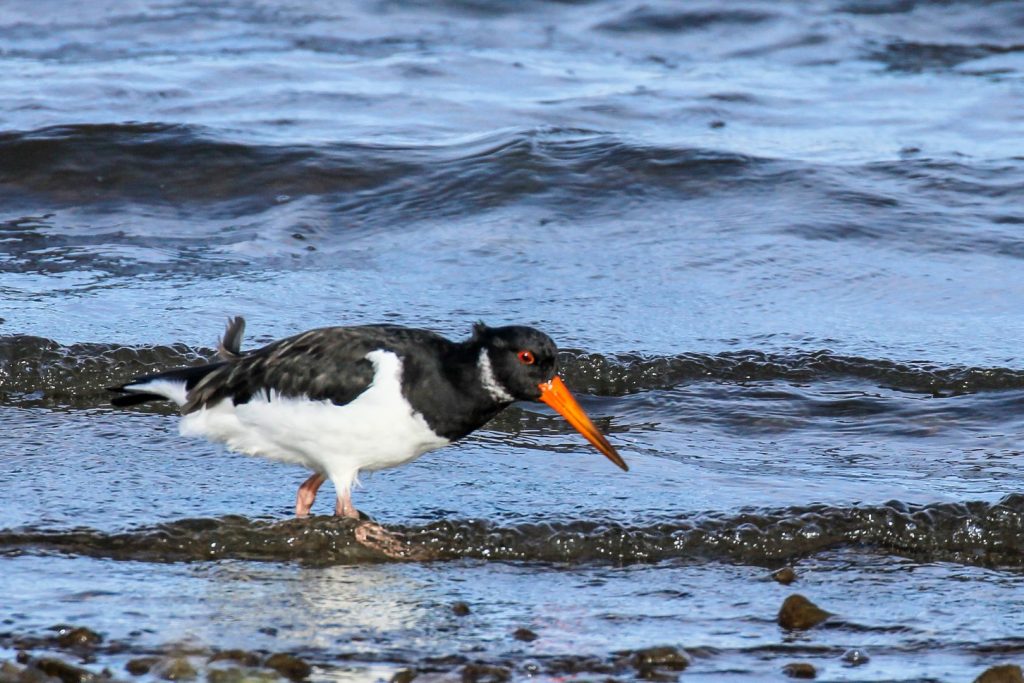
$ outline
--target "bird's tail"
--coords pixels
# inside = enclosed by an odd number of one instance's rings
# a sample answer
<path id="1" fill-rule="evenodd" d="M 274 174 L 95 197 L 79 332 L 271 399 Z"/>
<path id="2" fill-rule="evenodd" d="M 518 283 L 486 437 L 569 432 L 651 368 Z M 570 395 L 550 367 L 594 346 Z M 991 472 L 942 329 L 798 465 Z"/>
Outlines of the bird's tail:
<path id="1" fill-rule="evenodd" d="M 118 407 L 126 407 L 153 401 L 171 400 L 180 406 L 187 403 L 187 394 L 203 377 L 226 363 L 242 357 L 241 344 L 245 327 L 244 317 L 237 316 L 229 319 L 225 332 L 218 344 L 218 355 L 223 361 L 196 367 L 180 368 L 156 374 L 137 377 L 125 384 L 107 389 L 122 394 L 111 399 L 111 404 Z"/>
<path id="2" fill-rule="evenodd" d="M 245 328 L 245 320 L 241 315 L 228 319 L 228 323 L 223 336 L 218 345 L 218 356 L 225 360 L 233 360 L 242 357 L 241 344 Z"/>
<path id="3" fill-rule="evenodd" d="M 108 388 L 109 391 L 123 394 L 111 398 L 111 404 L 117 407 L 126 407 L 153 401 L 171 400 L 180 406 L 186 404 L 188 391 L 210 372 L 224 365 L 224 361 L 200 366 L 176 369 L 152 375 L 137 377 L 125 384 Z"/>

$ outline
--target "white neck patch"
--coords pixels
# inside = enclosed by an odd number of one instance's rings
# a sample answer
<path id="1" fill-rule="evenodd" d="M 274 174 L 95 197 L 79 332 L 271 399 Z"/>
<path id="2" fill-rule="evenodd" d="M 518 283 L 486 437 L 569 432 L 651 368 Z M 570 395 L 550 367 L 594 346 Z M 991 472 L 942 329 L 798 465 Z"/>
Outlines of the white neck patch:
<path id="1" fill-rule="evenodd" d="M 501 402 L 512 402 L 516 400 L 497 380 L 494 374 L 487 350 L 488 349 L 482 348 L 478 360 L 478 367 L 481 376 L 483 387 L 494 400 Z"/>

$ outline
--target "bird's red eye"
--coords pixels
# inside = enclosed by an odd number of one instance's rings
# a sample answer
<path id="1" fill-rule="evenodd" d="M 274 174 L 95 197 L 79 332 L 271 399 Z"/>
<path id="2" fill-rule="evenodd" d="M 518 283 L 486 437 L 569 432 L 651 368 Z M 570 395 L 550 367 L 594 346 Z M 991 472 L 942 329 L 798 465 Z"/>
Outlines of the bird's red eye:
<path id="1" fill-rule="evenodd" d="M 533 353 L 527 350 L 520 350 L 517 355 L 519 360 L 524 364 L 531 365 L 535 362 L 535 358 Z"/>

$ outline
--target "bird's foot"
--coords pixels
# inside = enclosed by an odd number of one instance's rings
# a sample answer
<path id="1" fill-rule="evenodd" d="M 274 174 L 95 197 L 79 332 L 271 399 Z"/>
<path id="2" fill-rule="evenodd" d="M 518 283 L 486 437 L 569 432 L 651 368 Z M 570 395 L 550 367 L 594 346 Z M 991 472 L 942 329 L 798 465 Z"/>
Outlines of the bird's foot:
<path id="1" fill-rule="evenodd" d="M 297 517 L 307 517 L 316 498 L 317 492 L 326 479 L 322 474 L 316 473 L 305 480 L 298 490 L 296 499 L 295 512 Z"/>
<path id="2" fill-rule="evenodd" d="M 359 523 L 354 532 L 355 540 L 365 547 L 381 553 L 390 558 L 399 560 L 424 561 L 436 559 L 436 555 L 425 547 L 412 545 L 403 535 L 389 531 L 377 523 L 370 521 L 364 521 Z"/>

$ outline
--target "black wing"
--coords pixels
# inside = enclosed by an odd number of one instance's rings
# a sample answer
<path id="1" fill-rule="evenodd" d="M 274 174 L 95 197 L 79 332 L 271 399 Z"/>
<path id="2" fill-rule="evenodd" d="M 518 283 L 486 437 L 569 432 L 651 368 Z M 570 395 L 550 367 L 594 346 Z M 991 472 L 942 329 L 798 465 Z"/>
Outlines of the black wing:
<path id="1" fill-rule="evenodd" d="M 375 350 L 391 350 L 403 355 L 402 351 L 414 337 L 427 336 L 443 340 L 429 332 L 384 325 L 374 326 L 321 328 L 278 341 L 260 349 L 236 356 L 205 376 L 189 391 L 188 401 L 182 409 L 184 414 L 229 398 L 237 405 L 245 403 L 261 392 L 269 399 L 273 393 L 286 397 L 304 397 L 314 400 L 329 400 L 338 405 L 349 403 L 367 389 L 373 381 L 374 369 L 366 355 Z"/>

